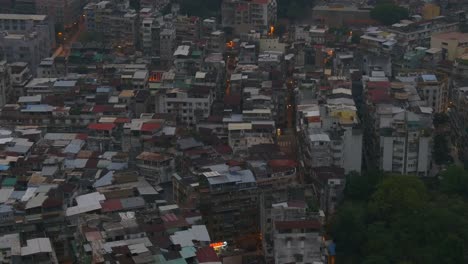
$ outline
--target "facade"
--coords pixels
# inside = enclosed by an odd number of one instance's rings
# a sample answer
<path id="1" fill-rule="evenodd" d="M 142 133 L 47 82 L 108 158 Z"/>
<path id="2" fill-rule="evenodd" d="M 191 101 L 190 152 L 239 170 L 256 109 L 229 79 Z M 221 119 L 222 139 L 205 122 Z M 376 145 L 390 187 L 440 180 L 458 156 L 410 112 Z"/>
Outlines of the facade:
<path id="1" fill-rule="evenodd" d="M 8 65 L 6 61 L 0 61 L 0 107 L 3 107 L 7 102 L 9 98 L 9 95 L 12 91 L 12 78 L 11 67 Z"/>
<path id="2" fill-rule="evenodd" d="M 355 21 L 364 21 L 364 23 L 369 25 L 374 24 L 370 18 L 370 13 L 369 9 L 362 9 L 356 6 L 349 5 L 347 6 L 329 4 L 331 5 L 318 5 L 313 8 L 311 16 L 311 20 L 315 21 L 320 20 L 329 27 L 341 27 L 345 25 L 349 25 Z"/>
<path id="3" fill-rule="evenodd" d="M 402 47 L 410 48 L 414 48 L 420 46 L 430 46 L 431 36 L 437 33 L 441 33 L 457 31 L 459 23 L 455 21 L 451 21 L 443 17 L 439 17 L 434 19 L 416 22 L 405 20 L 395 24 L 390 27 L 388 31 L 395 34 L 398 41 L 398 45 Z"/>
<path id="4" fill-rule="evenodd" d="M 140 33 L 139 30 L 139 25 L 138 14 L 133 10 L 125 9 L 121 9 L 111 1 L 103 1 L 96 3 L 90 3 L 84 7 L 83 12 L 84 10 L 86 30 L 90 32 L 95 32 L 104 35 L 106 41 L 117 46 L 136 45 Z"/>
<path id="5" fill-rule="evenodd" d="M 302 132 L 303 153 L 305 158 L 304 162 L 310 168 L 335 166 L 339 168 L 344 168 L 347 174 L 352 171 L 361 172 L 362 156 L 363 135 L 360 121 L 357 116 L 357 109 L 351 95 L 351 90 L 346 88 L 337 88 L 332 90 L 324 104 L 320 104 L 315 100 L 310 100 L 305 97 L 306 91 L 299 91 L 298 97 L 299 103 L 297 107 L 297 123 Z M 338 87 L 346 87 L 347 80 L 343 78 L 344 83 L 339 84 Z"/>
<path id="6" fill-rule="evenodd" d="M 465 128 L 468 123 L 468 87 L 454 87 L 453 104 L 448 111 L 451 123 L 451 133 L 452 139 L 457 147 L 459 159 L 465 163 L 468 159 L 468 134 Z"/>
<path id="7" fill-rule="evenodd" d="M 28 62 L 32 70 L 35 70 L 38 66 L 43 58 L 49 57 L 55 44 L 55 36 L 53 23 L 46 15 L 31 15 L 9 14 L 0 14 L 0 29 L 2 32 L 0 35 L 0 48 L 8 62 Z"/>
<path id="8" fill-rule="evenodd" d="M 49 16 L 55 22 L 53 23 L 63 25 L 66 27 L 70 27 L 73 23 L 77 21 L 81 15 L 82 9 L 82 0 L 35 0 L 36 12 L 38 14 L 43 14 Z"/>
<path id="9" fill-rule="evenodd" d="M 174 89 L 166 91 L 165 94 L 159 96 L 159 111 L 176 115 L 179 121 L 191 125 L 197 124 L 197 120 L 209 117 L 211 106 L 213 100 L 213 96 L 210 89 L 196 88 L 190 88 L 188 89 Z"/>
<path id="10" fill-rule="evenodd" d="M 12 92 L 11 94 L 14 99 L 19 98 L 19 97 L 24 95 L 25 93 L 24 89 L 27 84 L 32 78 L 32 74 L 27 63 L 23 62 L 16 62 L 18 63 L 14 63 L 10 64 L 12 76 L 12 83 L 13 87 Z"/>
<path id="11" fill-rule="evenodd" d="M 221 7 L 222 17 L 222 27 L 231 27 L 240 32 L 247 32 L 253 29 L 256 30 L 269 30 L 270 26 L 275 24 L 277 19 L 277 5 L 276 0 L 256 0 L 252 1 L 240 0 L 224 0 Z"/>
<path id="12" fill-rule="evenodd" d="M 171 61 L 172 63 L 173 54 L 175 50 L 176 38 L 176 30 L 172 28 L 168 28 L 163 30 L 160 34 L 159 42 L 160 48 L 160 59 L 162 64 L 166 65 L 170 65 Z"/>
<path id="13" fill-rule="evenodd" d="M 200 199 L 200 209 L 203 215 L 206 216 L 206 224 L 212 238 L 215 241 L 226 241 L 230 243 L 244 235 L 259 234 L 259 209 L 257 189 L 257 185 L 252 171 L 248 170 L 231 171 L 226 164 L 219 164 L 206 167 L 200 175 L 203 179 L 200 185 L 201 196 Z M 243 230 L 242 235 L 237 231 Z"/>
<path id="14" fill-rule="evenodd" d="M 321 227 L 322 225 L 315 212 L 310 212 L 305 201 L 289 201 L 273 204 L 269 207 L 264 209 L 263 234 L 265 241 L 265 246 L 266 258 L 269 260 L 274 260 L 275 263 L 305 263 L 313 261 L 321 262 L 322 255 L 320 250 L 322 246 L 321 235 Z"/>
<path id="15" fill-rule="evenodd" d="M 432 91 L 430 85 L 422 89 L 419 80 L 426 80 L 435 83 L 435 76 L 423 73 L 407 74 L 397 76 L 397 81 L 391 83 L 384 77 L 375 72 L 374 75 L 363 78 L 366 113 L 365 119 L 366 147 L 366 157 L 368 164 L 376 164 L 382 171 L 403 174 L 410 174 L 424 177 L 432 175 L 432 139 L 433 133 L 432 114 L 437 111 L 438 97 L 429 98 L 437 88 Z"/>
<path id="16" fill-rule="evenodd" d="M 197 42 L 200 37 L 201 22 L 200 18 L 191 16 L 178 16 L 173 20 L 176 33 L 176 37 L 178 44 L 180 44 L 184 41 L 193 42 Z"/>
<path id="17" fill-rule="evenodd" d="M 153 184 L 167 183 L 172 181 L 171 177 L 174 172 L 174 160 L 172 157 L 158 153 L 143 152 L 136 157 L 136 165 L 140 171 L 141 175 L 145 176 L 146 180 Z"/>
<path id="18" fill-rule="evenodd" d="M 447 33 L 435 34 L 431 36 L 431 48 L 441 49 L 442 53 L 442 60 L 448 60 L 453 61 L 462 55 L 468 52 L 468 33 L 452 32 Z"/>
<path id="19" fill-rule="evenodd" d="M 382 161 L 381 165 L 381 169 L 386 172 L 390 172 L 402 174 L 414 174 L 420 176 L 428 176 L 431 164 L 431 134 L 429 133 L 431 122 L 430 116 L 425 117 L 408 111 L 403 111 L 390 117 L 386 126 L 381 126 L 380 141 Z"/>
<path id="20" fill-rule="evenodd" d="M 436 74 L 431 73 L 427 74 L 422 73 L 418 79 L 417 88 L 419 92 L 422 99 L 426 101 L 427 105 L 428 106 L 433 108 L 435 112 L 445 112 L 448 106 L 448 80 L 446 74 Z"/>

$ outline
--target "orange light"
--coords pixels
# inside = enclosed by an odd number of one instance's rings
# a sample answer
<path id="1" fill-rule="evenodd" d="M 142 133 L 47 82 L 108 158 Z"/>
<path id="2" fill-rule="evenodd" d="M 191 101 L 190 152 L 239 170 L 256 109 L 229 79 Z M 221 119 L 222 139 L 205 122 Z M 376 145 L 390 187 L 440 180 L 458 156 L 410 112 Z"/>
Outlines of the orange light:
<path id="1" fill-rule="evenodd" d="M 56 33 L 60 36 L 62 36 L 64 34 L 61 32 Z"/>
<path id="2" fill-rule="evenodd" d="M 274 34 L 274 30 L 275 30 L 274 26 L 270 26 L 270 30 L 269 35 L 273 35 Z"/>
<path id="3" fill-rule="evenodd" d="M 225 246 L 228 244 L 225 242 L 214 242 L 216 243 L 211 243 L 210 246 L 211 247 L 215 249 L 217 249 Z"/>

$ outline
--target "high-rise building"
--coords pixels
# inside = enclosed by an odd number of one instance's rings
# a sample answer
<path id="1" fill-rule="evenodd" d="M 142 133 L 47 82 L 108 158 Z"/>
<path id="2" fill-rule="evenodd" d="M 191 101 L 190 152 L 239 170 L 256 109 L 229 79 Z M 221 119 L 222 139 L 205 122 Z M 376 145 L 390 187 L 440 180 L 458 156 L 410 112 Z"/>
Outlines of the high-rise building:
<path id="1" fill-rule="evenodd" d="M 277 17 L 277 5 L 276 0 L 224 0 L 222 4 L 222 23 L 223 27 L 231 27 L 240 32 L 247 32 L 252 29 L 259 30 L 268 30 L 271 25 L 275 24 Z"/>

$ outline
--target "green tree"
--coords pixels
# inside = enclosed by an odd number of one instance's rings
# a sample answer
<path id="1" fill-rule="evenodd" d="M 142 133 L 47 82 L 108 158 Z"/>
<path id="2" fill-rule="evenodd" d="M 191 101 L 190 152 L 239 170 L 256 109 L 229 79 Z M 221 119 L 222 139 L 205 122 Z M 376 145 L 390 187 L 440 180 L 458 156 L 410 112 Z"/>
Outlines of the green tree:
<path id="1" fill-rule="evenodd" d="M 370 14 L 371 18 L 375 19 L 376 20 L 385 25 L 391 25 L 409 17 L 409 12 L 406 8 L 402 7 L 399 6 L 392 3 L 388 3 L 384 2 L 384 3 L 377 4 L 371 11 Z"/>
<path id="2" fill-rule="evenodd" d="M 457 188 L 457 185 L 465 186 L 468 173 L 461 168 L 451 167 L 441 176 L 441 184 L 435 185 L 429 192 L 422 181 L 418 177 L 401 175 L 399 176 L 387 175 L 375 186 L 368 199 L 362 200 L 362 196 L 349 196 L 348 185 L 345 195 L 348 200 L 340 208 L 330 224 L 329 230 L 337 245 L 337 263 L 390 263 L 409 264 L 423 263 L 427 264 L 450 263 L 468 263 L 468 205 L 466 196 L 459 196 L 465 188 Z M 359 175 L 349 175 L 354 177 L 359 180 Z"/>
<path id="3" fill-rule="evenodd" d="M 452 165 L 450 166 L 444 171 L 440 174 L 440 182 L 441 190 L 446 193 L 451 194 L 455 194 L 468 196 L 468 172 L 461 167 Z"/>
<path id="4" fill-rule="evenodd" d="M 365 240 L 366 229 L 365 222 L 365 207 L 359 204 L 346 203 L 339 211 L 336 216 L 332 221 L 332 227 L 331 232 L 335 241 L 337 242 L 337 248 L 339 263 L 351 263 L 355 255 L 360 256 L 359 253 Z"/>
<path id="5" fill-rule="evenodd" d="M 346 196 L 350 199 L 360 201 L 367 201 L 375 190 L 377 185 L 383 178 L 383 174 L 377 171 L 369 171 L 361 174 L 354 172 L 352 172 L 347 175 L 345 191 Z"/>
<path id="6" fill-rule="evenodd" d="M 427 192 L 426 188 L 419 178 L 414 176 L 398 175 L 394 175 L 386 178 L 378 185 L 377 189 L 373 195 L 369 204 L 369 213 L 376 219 L 380 219 L 388 221 L 399 217 L 403 214 L 408 214 L 423 209 L 427 198 Z"/>

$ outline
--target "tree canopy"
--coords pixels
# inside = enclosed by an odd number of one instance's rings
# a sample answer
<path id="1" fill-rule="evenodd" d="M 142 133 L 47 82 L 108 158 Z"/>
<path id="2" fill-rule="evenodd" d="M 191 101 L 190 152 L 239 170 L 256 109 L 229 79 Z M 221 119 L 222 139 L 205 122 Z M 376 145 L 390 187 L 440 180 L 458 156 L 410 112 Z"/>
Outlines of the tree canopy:
<path id="1" fill-rule="evenodd" d="M 385 25 L 391 25 L 409 17 L 409 12 L 406 8 L 402 7 L 399 6 L 392 3 L 388 3 L 384 2 L 384 3 L 377 4 L 371 11 L 370 14 L 371 18 L 375 19 L 376 20 Z"/>
<path id="2" fill-rule="evenodd" d="M 329 231 L 336 243 L 337 257 L 337 263 L 399 263 L 404 264 L 415 263 L 467 263 L 468 257 L 468 189 L 468 173 L 462 168 L 450 167 L 441 175 L 439 184 L 435 184 L 433 188 L 427 187 L 425 183 L 415 176 L 399 175 L 385 175 L 377 173 L 361 175 L 355 174 L 350 176 L 352 181 L 347 180 L 345 195 L 345 203 L 340 206 L 337 213 L 330 222 Z"/>

